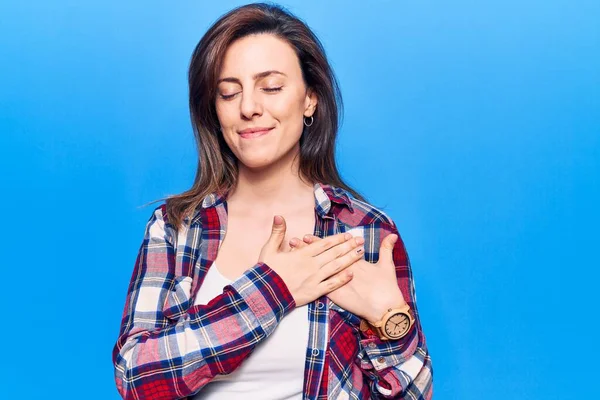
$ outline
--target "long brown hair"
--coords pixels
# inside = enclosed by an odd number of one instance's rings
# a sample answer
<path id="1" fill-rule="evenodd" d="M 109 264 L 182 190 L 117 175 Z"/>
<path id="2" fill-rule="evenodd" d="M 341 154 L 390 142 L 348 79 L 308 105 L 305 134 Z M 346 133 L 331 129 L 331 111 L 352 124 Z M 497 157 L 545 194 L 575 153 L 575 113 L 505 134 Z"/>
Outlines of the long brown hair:
<path id="1" fill-rule="evenodd" d="M 216 111 L 217 80 L 227 47 L 236 40 L 249 35 L 266 33 L 274 35 L 290 44 L 297 54 L 306 86 L 316 93 L 319 102 L 310 128 L 305 126 L 300 139 L 300 155 L 299 166 L 301 177 L 312 183 L 318 182 L 347 189 L 356 199 L 365 200 L 362 196 L 343 181 L 337 169 L 335 158 L 335 143 L 342 107 L 341 93 L 333 71 L 328 62 L 322 44 L 306 24 L 280 6 L 262 3 L 255 3 L 235 8 L 216 21 L 198 43 L 192 55 L 188 74 L 189 86 L 189 107 L 198 153 L 198 165 L 193 186 L 181 194 L 170 196 L 167 200 L 167 213 L 173 226 L 178 227 L 186 216 L 190 215 L 208 194 L 215 192 L 224 194 L 236 185 L 238 173 L 237 159 L 227 145 L 221 133 Z"/>

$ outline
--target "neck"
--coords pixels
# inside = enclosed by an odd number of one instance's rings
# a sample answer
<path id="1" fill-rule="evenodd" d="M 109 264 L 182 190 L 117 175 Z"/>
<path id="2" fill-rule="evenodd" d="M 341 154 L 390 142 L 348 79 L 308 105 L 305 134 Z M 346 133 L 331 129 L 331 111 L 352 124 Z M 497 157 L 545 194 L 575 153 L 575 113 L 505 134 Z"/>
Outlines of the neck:
<path id="1" fill-rule="evenodd" d="M 250 169 L 238 162 L 238 176 L 237 183 L 228 196 L 228 204 L 247 205 L 255 211 L 269 211 L 286 207 L 293 207 L 299 203 L 314 202 L 313 184 L 301 179 L 299 164 L 299 147 L 277 162 L 262 169 Z"/>

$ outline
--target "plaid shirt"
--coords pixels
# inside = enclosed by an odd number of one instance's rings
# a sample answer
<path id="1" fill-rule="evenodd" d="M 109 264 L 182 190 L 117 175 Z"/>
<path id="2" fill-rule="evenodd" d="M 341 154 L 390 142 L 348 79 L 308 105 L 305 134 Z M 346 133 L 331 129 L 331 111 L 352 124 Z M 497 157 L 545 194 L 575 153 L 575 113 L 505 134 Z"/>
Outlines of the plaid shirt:
<path id="1" fill-rule="evenodd" d="M 195 296 L 217 254 L 218 248 L 225 235 L 227 219 L 227 203 L 223 197 L 213 194 L 207 196 L 191 218 L 185 220 L 183 226 L 177 231 L 169 222 L 164 204 L 155 210 L 147 225 L 128 290 L 119 337 L 113 352 L 117 388 L 124 399 L 180 399 L 197 393 L 217 375 L 231 373 L 250 355 L 256 345 L 273 333 L 281 319 L 296 306 L 293 298 L 279 275 L 263 263 L 257 263 L 206 305 L 194 305 Z M 401 238 L 394 246 L 393 255 L 399 286 L 415 317 L 415 323 L 409 334 L 397 341 L 383 341 L 378 338 L 366 336 L 358 329 L 360 318 L 341 308 L 324 296 L 308 305 L 310 332 L 306 355 L 303 399 L 368 399 L 373 398 L 432 399 L 432 367 L 416 306 L 416 300 L 410 263 Z M 388 234 L 398 232 L 392 220 L 381 211 L 352 197 L 343 189 L 317 183 L 314 187 L 316 224 L 314 234 L 320 238 L 345 231 L 364 236 L 365 260 L 374 263 L 378 261 L 380 241 Z"/>

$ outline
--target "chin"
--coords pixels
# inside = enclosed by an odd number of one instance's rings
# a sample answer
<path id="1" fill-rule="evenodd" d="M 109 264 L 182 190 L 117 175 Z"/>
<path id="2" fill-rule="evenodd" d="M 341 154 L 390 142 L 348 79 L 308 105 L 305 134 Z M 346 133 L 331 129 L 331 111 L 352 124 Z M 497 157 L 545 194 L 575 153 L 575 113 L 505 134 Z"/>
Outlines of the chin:
<path id="1" fill-rule="evenodd" d="M 266 157 L 243 157 L 238 159 L 239 163 L 245 167 L 249 169 L 258 169 L 256 170 L 262 169 L 268 167 L 273 164 L 277 160 Z"/>
<path id="2" fill-rule="evenodd" d="M 248 169 L 257 170 L 264 169 L 279 163 L 287 163 L 291 161 L 294 151 L 293 147 L 287 151 L 281 151 L 281 149 L 273 148 L 269 148 L 266 146 L 259 149 L 245 149 L 245 151 L 240 152 L 236 155 L 238 162 Z"/>

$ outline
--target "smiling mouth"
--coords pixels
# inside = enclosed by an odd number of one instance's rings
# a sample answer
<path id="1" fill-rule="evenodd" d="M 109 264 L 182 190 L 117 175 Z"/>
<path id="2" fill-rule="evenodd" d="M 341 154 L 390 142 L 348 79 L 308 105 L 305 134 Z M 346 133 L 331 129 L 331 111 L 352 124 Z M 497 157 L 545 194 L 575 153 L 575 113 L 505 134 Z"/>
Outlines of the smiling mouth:
<path id="1" fill-rule="evenodd" d="M 273 128 L 265 128 L 263 129 L 253 129 L 240 132 L 239 134 L 242 138 L 246 139 L 250 139 L 260 137 L 265 135 L 269 133 Z"/>

